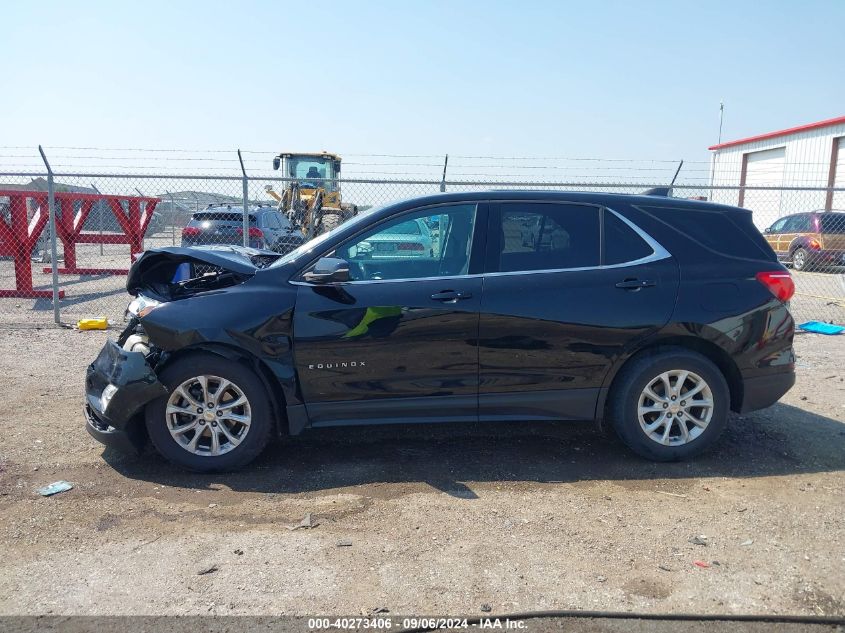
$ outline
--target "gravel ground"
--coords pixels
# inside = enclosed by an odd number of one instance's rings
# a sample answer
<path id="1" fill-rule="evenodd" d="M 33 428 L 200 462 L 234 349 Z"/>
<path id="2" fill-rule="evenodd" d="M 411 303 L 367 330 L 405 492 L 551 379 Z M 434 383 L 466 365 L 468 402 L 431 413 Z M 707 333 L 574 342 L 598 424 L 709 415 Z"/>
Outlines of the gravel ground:
<path id="1" fill-rule="evenodd" d="M 795 388 L 775 407 L 746 416 L 735 416 L 722 442 L 709 455 L 689 463 L 655 464 L 642 461 L 586 424 L 520 424 L 493 426 L 388 427 L 315 431 L 270 448 L 252 468 L 237 474 L 205 476 L 180 472 L 151 452 L 135 459 L 105 450 L 85 433 L 80 409 L 83 372 L 107 333 L 6 327 L 0 328 L 0 364 L 13 405 L 0 410 L 0 614 L 358 614 L 385 607 L 392 614 L 478 614 L 488 604 L 492 614 L 543 609 L 576 609 L 672 613 L 845 615 L 845 336 L 796 335 L 800 374 Z M 61 479 L 73 482 L 74 489 L 47 499 L 36 494 L 37 487 Z M 296 528 L 309 513 L 312 527 Z"/>

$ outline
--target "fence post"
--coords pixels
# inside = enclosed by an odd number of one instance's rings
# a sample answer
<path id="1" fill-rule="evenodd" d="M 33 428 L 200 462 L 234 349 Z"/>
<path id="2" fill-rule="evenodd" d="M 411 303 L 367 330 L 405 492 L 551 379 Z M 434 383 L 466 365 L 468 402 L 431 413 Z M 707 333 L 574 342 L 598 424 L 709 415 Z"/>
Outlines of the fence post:
<path id="1" fill-rule="evenodd" d="M 103 217 L 102 208 L 99 203 L 97 203 L 98 215 L 99 232 L 101 240 L 104 231 L 103 226 Z M 104 246 L 102 240 L 99 245 L 99 249 L 101 257 L 104 253 Z M 91 187 L 97 194 L 101 193 L 98 189 L 93 183 L 89 183 Z"/>
<path id="2" fill-rule="evenodd" d="M 240 148 L 237 152 L 243 175 L 243 190 L 242 194 L 243 198 L 243 247 L 249 247 L 249 219 L 248 196 L 248 177 L 244 166 Z"/>
<path id="3" fill-rule="evenodd" d="M 59 287 L 58 272 L 57 249 L 57 239 L 55 211 L 55 197 L 53 173 L 43 148 L 39 144 L 38 148 L 47 170 L 48 202 L 49 221 L 51 248 L 52 293 L 52 297 L 54 320 L 55 324 L 60 324 Z"/>
<path id="4" fill-rule="evenodd" d="M 175 246 L 176 224 L 176 214 L 174 200 L 172 193 L 168 191 L 168 195 L 170 199 L 171 207 L 170 206 L 171 216 L 171 220 L 172 246 Z"/>
<path id="5" fill-rule="evenodd" d="M 440 192 L 446 192 L 446 174 L 448 162 L 448 154 L 446 154 L 444 162 L 443 171 L 440 187 Z"/>

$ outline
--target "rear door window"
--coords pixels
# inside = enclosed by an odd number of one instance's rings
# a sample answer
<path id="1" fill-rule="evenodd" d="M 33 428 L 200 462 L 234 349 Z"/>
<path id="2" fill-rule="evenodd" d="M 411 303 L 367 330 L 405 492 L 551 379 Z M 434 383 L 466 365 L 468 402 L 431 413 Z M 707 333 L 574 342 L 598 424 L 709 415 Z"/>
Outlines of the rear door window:
<path id="1" fill-rule="evenodd" d="M 494 253 L 491 264 L 500 272 L 534 271 L 594 267 L 600 264 L 600 219 L 598 207 L 558 203 L 502 202 L 499 207 L 498 235 L 493 235 Z"/>

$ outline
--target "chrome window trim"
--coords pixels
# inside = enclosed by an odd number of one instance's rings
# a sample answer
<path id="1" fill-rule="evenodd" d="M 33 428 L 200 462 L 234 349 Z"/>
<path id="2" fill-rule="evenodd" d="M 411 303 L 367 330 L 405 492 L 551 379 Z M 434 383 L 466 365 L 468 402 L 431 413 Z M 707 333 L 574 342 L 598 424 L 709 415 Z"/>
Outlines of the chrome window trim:
<path id="1" fill-rule="evenodd" d="M 557 273 L 624 268 L 634 266 L 646 264 L 671 258 L 671 254 L 656 240 L 630 220 L 609 207 L 591 204 L 582 204 L 582 206 L 591 206 L 605 209 L 618 218 L 630 228 L 652 248 L 652 254 L 636 260 L 615 264 L 570 268 L 546 269 L 523 271 L 490 272 L 476 274 L 422 277 L 378 280 L 357 280 L 332 284 L 314 284 L 302 281 L 290 281 L 290 284 L 313 287 L 338 286 L 362 284 L 403 283 L 418 281 L 452 280 L 478 278 Z"/>
<path id="2" fill-rule="evenodd" d="M 354 280 L 329 284 L 317 284 L 301 281 L 290 281 L 289 283 L 296 285 L 314 287 L 341 286 L 367 284 L 402 283 L 425 281 L 433 281 L 442 280 L 442 281 L 479 278 L 485 274 L 477 274 L 441 276 L 422 277 L 395 279 L 361 280 Z"/>
<path id="3" fill-rule="evenodd" d="M 584 206 L 592 206 L 607 210 L 622 221 L 647 243 L 652 250 L 652 254 L 639 259 L 615 264 L 570 268 L 544 269 L 525 271 L 509 271 L 484 273 L 483 276 L 492 277 L 549 273 L 574 272 L 622 268 L 650 263 L 670 258 L 671 254 L 656 240 L 627 218 L 607 206 L 581 204 Z M 570 204 L 561 202 L 558 204 Z"/>

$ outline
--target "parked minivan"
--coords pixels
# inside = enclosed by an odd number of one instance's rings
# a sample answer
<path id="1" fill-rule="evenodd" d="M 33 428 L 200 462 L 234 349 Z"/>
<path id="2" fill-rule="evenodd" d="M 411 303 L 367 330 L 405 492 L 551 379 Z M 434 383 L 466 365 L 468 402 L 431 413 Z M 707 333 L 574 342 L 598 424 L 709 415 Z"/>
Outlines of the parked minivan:
<path id="1" fill-rule="evenodd" d="M 816 211 L 789 215 L 779 219 L 764 231 L 766 239 L 781 261 L 790 262 L 795 270 L 815 270 L 832 266 L 845 266 L 845 212 L 827 211 Z"/>

